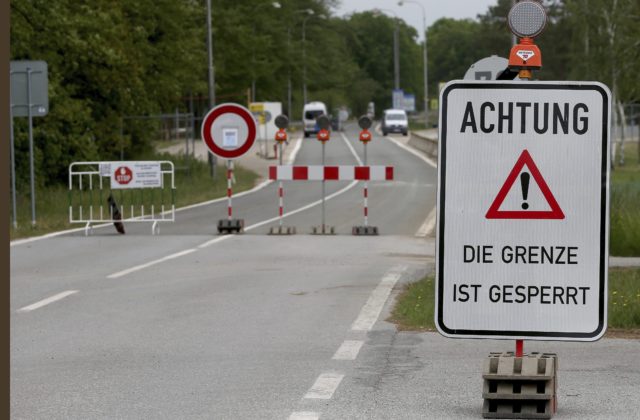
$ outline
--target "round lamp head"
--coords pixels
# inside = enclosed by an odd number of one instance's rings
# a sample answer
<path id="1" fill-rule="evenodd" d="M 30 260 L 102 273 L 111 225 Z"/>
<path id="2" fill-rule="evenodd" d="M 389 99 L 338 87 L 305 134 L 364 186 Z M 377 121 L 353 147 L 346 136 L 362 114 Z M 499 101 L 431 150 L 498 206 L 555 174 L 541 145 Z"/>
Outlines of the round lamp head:
<path id="1" fill-rule="evenodd" d="M 289 121 L 287 116 L 282 114 L 278 115 L 275 119 L 275 125 L 280 129 L 285 129 L 288 127 Z"/>
<path id="2" fill-rule="evenodd" d="M 368 116 L 364 115 L 360 117 L 358 121 L 359 127 L 363 129 L 367 129 L 371 127 L 372 123 L 372 121 Z"/>
<path id="3" fill-rule="evenodd" d="M 323 115 L 318 116 L 316 120 L 317 123 L 319 128 L 321 129 L 325 129 L 325 130 L 329 129 L 330 125 L 330 121 L 328 117 L 326 115 L 322 114 Z"/>
<path id="4" fill-rule="evenodd" d="M 542 5 L 536 1 L 527 0 L 516 3 L 511 9 L 507 19 L 510 30 L 517 36 L 521 38 L 527 37 L 532 38 L 538 36 L 544 29 L 547 19 L 547 15 Z"/>

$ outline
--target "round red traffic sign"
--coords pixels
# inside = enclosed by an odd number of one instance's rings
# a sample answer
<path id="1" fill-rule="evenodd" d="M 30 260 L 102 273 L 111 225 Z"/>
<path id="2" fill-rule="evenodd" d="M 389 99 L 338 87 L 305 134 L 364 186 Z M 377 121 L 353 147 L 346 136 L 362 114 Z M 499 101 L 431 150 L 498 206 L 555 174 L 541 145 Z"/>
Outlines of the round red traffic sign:
<path id="1" fill-rule="evenodd" d="M 220 157 L 230 159 L 237 158 L 245 154 L 252 146 L 255 141 L 257 129 L 254 117 L 249 110 L 242 106 L 234 103 L 226 103 L 217 106 L 208 112 L 203 121 L 201 132 L 201 136 L 206 145 L 212 153 Z"/>
<path id="2" fill-rule="evenodd" d="M 130 183 L 132 181 L 133 177 L 133 173 L 132 171 L 129 167 L 125 166 L 120 166 L 115 170 L 114 174 L 114 178 L 117 183 L 121 185 L 126 185 Z"/>

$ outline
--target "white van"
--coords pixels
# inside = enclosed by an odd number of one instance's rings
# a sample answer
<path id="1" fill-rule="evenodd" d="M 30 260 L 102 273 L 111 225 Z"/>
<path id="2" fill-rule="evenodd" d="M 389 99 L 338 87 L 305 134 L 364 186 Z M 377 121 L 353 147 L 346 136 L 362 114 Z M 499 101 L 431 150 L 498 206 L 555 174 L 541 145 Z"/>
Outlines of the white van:
<path id="1" fill-rule="evenodd" d="M 406 111 L 398 109 L 388 109 L 384 111 L 383 116 L 381 127 L 384 137 L 389 133 L 394 132 L 401 133 L 406 136 L 408 133 L 408 120 L 407 116 Z"/>
<path id="2" fill-rule="evenodd" d="M 326 106 L 324 103 L 317 101 L 306 103 L 303 109 L 303 120 L 304 136 L 307 137 L 312 133 L 317 133 L 319 130 L 316 123 L 316 118 L 321 115 L 328 115 Z"/>

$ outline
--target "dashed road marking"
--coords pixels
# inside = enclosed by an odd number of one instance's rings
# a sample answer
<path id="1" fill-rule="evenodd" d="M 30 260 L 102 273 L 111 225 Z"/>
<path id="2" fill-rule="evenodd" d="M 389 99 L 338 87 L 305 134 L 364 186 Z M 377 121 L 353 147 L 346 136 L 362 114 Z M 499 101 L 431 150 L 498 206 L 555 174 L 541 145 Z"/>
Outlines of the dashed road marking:
<path id="1" fill-rule="evenodd" d="M 364 341 L 354 340 L 345 340 L 340 347 L 336 352 L 332 358 L 334 360 L 355 360 L 360 350 L 364 343 Z"/>
<path id="2" fill-rule="evenodd" d="M 288 420 L 318 420 L 320 416 L 320 414 L 315 412 L 294 412 L 289 416 Z"/>
<path id="3" fill-rule="evenodd" d="M 52 303 L 60 300 L 66 297 L 74 294 L 79 292 L 76 290 L 67 290 L 69 291 L 62 292 L 32 304 L 19 309 L 18 312 L 27 312 L 35 310 Z"/>
<path id="4" fill-rule="evenodd" d="M 338 373 L 323 373 L 318 377 L 313 385 L 305 395 L 304 399 L 331 399 L 331 398 L 344 377 L 344 374 Z"/>
<path id="5" fill-rule="evenodd" d="M 434 207 L 429 214 L 425 221 L 418 230 L 414 236 L 421 237 L 425 237 L 431 234 L 435 227 L 436 221 L 437 207 Z"/>
<path id="6" fill-rule="evenodd" d="M 132 267 L 128 269 L 124 270 L 108 275 L 107 278 L 112 279 L 118 278 L 124 276 L 133 272 L 141 270 L 157 264 L 189 254 L 198 251 L 192 248 L 166 256 L 162 258 L 151 261 L 147 263 Z"/>
<path id="7" fill-rule="evenodd" d="M 355 331 L 369 331 L 373 326 L 377 320 L 393 288 L 404 272 L 408 268 L 405 266 L 396 266 L 389 271 L 382 279 L 378 286 L 374 290 L 361 310 L 359 315 L 352 325 L 351 329 Z"/>

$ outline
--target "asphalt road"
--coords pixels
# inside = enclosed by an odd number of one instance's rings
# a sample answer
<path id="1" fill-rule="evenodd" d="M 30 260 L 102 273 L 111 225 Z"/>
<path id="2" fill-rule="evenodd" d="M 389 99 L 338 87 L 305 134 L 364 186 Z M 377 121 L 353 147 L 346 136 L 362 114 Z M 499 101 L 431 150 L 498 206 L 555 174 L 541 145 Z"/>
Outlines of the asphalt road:
<path id="1" fill-rule="evenodd" d="M 433 333 L 401 333 L 385 320 L 402 285 L 433 270 L 433 238 L 415 236 L 428 219 L 435 202 L 436 168 L 388 140 L 375 137 L 368 151 L 368 164 L 395 165 L 395 182 L 370 183 L 370 224 L 380 227 L 380 237 L 351 237 L 351 227 L 362 223 L 362 185 L 345 182 L 327 182 L 327 194 L 334 195 L 326 204 L 327 225 L 335 226 L 337 236 L 307 235 L 320 221 L 320 183 L 285 182 L 285 211 L 297 212 L 286 218 L 284 224 L 298 228 L 298 236 L 266 236 L 277 212 L 277 186 L 274 182 L 253 193 L 234 199 L 234 212 L 249 227 L 245 235 L 217 236 L 216 221 L 226 215 L 225 201 L 178 212 L 175 224 L 162 225 L 161 236 L 151 236 L 147 225 L 127 226 L 127 235 L 119 236 L 110 228 L 96 229 L 90 238 L 77 233 L 11 246 L 11 417 L 17 419 L 144 419 L 481 418 L 482 364 L 489 351 L 512 350 L 513 342 L 450 340 Z M 606 339 L 594 344 L 566 343 L 525 343 L 525 350 L 556 351 L 560 358 L 560 411 L 556 418 L 631 418 L 640 410 L 639 389 L 638 341 Z M 364 157 L 353 126 L 344 133 L 357 156 L 337 132 L 326 148 L 326 163 L 352 165 Z M 303 144 L 295 164 L 320 164 L 320 145 L 309 138 Z"/>

